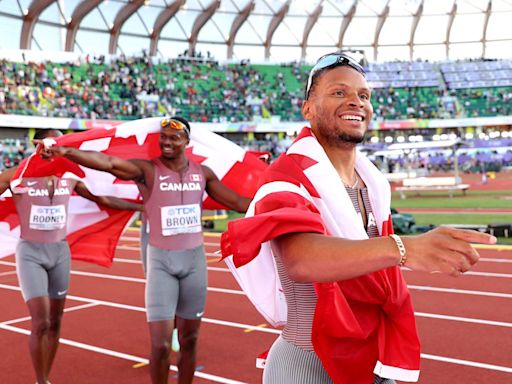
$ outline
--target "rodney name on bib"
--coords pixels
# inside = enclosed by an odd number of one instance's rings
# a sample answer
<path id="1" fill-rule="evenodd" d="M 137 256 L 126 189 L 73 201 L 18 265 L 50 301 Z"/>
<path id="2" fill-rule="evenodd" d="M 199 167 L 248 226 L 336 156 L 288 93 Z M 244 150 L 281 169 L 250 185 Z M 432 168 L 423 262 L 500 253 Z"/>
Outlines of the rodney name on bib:
<path id="1" fill-rule="evenodd" d="M 66 222 L 66 211 L 64 205 L 48 206 L 44 206 L 32 205 L 31 207 L 29 224 L 31 229 L 42 230 L 50 230 L 61 229 L 65 226 Z"/>

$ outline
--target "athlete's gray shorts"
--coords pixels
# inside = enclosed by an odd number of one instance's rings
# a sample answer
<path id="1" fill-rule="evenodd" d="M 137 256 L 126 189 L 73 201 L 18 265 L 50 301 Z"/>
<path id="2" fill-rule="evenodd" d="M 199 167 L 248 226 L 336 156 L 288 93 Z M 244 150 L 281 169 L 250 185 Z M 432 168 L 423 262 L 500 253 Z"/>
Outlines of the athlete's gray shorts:
<path id="1" fill-rule="evenodd" d="M 147 318 L 148 322 L 166 320 L 171 320 L 178 316 L 185 319 L 200 319 L 203 314 L 206 300 L 207 280 L 207 272 L 205 255 L 203 246 L 183 251 L 174 251 L 162 249 L 149 245 L 147 266 L 146 301 Z"/>
<path id="2" fill-rule="evenodd" d="M 20 239 L 16 248 L 16 269 L 24 300 L 27 301 L 36 297 L 47 296 L 53 299 L 65 299 L 69 285 L 70 271 L 70 250 L 66 239 L 55 243 L 36 243 L 31 241 Z"/>
<path id="3" fill-rule="evenodd" d="M 306 351 L 285 340 L 280 336 L 274 343 L 269 352 L 263 374 L 263 384 L 297 384 L 301 383 L 308 384 L 331 384 L 333 383 L 324 368 L 321 361 L 314 351 Z M 389 379 L 385 379 L 375 376 L 373 384 L 396 384 L 394 380 Z"/>

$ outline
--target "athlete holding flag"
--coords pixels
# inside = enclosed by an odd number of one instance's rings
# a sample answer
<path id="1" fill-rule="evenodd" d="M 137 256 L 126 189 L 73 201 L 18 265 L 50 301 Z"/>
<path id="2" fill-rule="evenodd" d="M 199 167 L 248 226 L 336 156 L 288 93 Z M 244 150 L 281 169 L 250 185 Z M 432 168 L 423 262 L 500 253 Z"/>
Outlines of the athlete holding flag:
<path id="1" fill-rule="evenodd" d="M 207 284 L 207 273 L 202 234 L 201 215 L 204 190 L 217 202 L 239 212 L 245 212 L 250 202 L 249 198 L 241 196 L 224 185 L 210 168 L 188 159 L 185 154 L 185 149 L 190 140 L 190 126 L 187 120 L 179 117 L 162 119 L 159 142 L 162 155 L 151 160 L 134 159 L 125 160 L 98 152 L 79 150 L 75 148 L 53 146 L 48 149 L 51 153 L 62 156 L 86 167 L 110 173 L 122 180 L 134 180 L 144 200 L 144 213 L 150 227 L 147 266 L 146 301 L 147 317 L 151 340 L 150 373 L 153 384 L 167 383 L 168 377 L 171 333 L 176 322 L 180 346 L 178 357 L 178 383 L 192 383 L 195 367 L 197 338 L 205 304 Z"/>
<path id="2" fill-rule="evenodd" d="M 404 266 L 417 271 L 436 272 L 459 276 L 469 270 L 479 259 L 479 254 L 470 243 L 494 244 L 497 238 L 480 232 L 444 227 L 440 227 L 424 234 L 400 237 L 394 234 L 391 219 L 391 193 L 389 182 L 380 172 L 356 147 L 364 138 L 373 115 L 371 92 L 364 69 L 357 61 L 342 52 L 333 52 L 320 58 L 310 72 L 302 108 L 303 117 L 309 121 L 289 148 L 260 177 L 261 184 L 249 209 L 251 216 L 230 222 L 221 242 L 222 252 L 237 280 L 261 314 L 273 325 L 285 325 L 283 331 L 270 350 L 263 375 L 263 384 L 295 383 L 314 384 L 394 384 L 395 380 L 414 382 L 419 378 L 420 349 L 411 297 L 400 269 Z"/>
<path id="3" fill-rule="evenodd" d="M 58 348 L 62 316 L 69 284 L 71 259 L 69 246 L 66 240 L 66 230 L 69 213 L 68 208 L 70 198 L 73 191 L 84 198 L 111 208 L 123 210 L 142 210 L 142 205 L 126 201 L 115 197 L 94 195 L 87 188 L 84 183 L 75 178 L 47 176 L 22 178 L 22 185 L 11 189 L 20 221 L 21 233 L 16 249 L 16 268 L 23 297 L 28 307 L 32 322 L 29 344 L 30 353 L 38 384 L 49 384 L 48 377 Z M 0 194 L 6 191 L 15 175 L 17 167 L 6 170 L 0 176 Z M 63 135 L 59 130 L 50 129 L 37 131 L 34 140 L 39 140 L 49 137 L 57 137 Z M 48 154 L 43 148 L 41 157 L 48 159 Z"/>

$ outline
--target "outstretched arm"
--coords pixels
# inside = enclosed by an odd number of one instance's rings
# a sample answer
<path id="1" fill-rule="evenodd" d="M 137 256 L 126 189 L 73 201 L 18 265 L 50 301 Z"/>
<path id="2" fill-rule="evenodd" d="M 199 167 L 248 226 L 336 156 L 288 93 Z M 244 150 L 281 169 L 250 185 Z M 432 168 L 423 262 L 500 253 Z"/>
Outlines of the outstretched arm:
<path id="1" fill-rule="evenodd" d="M 144 177 L 144 173 L 138 161 L 134 160 L 126 160 L 116 157 L 106 155 L 100 152 L 92 151 L 86 151 L 71 147 L 52 146 L 46 149 L 46 151 L 53 155 L 63 156 L 74 162 L 92 169 L 108 172 L 120 179 L 125 180 L 142 180 Z"/>
<path id="2" fill-rule="evenodd" d="M 116 197 L 110 196 L 97 196 L 91 193 L 88 189 L 83 182 L 78 182 L 74 190 L 81 196 L 87 199 L 108 207 L 121 210 L 125 210 L 142 211 L 144 206 L 141 204 L 130 202 Z"/>
<path id="3" fill-rule="evenodd" d="M 5 190 L 9 188 L 10 182 L 17 168 L 18 167 L 14 167 L 6 170 L 0 174 L 0 195 L 5 192 Z"/>
<path id="4" fill-rule="evenodd" d="M 280 255 L 291 279 L 300 282 L 322 282 L 346 280 L 386 268 L 398 265 L 401 258 L 397 245 L 392 238 L 388 237 L 373 238 L 365 240 L 350 240 L 310 233 L 296 233 L 278 237 L 272 243 L 274 251 Z M 406 252 L 406 266 L 413 270 L 433 273 L 438 272 L 457 276 L 469 270 L 479 259 L 479 254 L 469 243 L 492 244 L 496 242 L 496 237 L 475 231 L 443 227 L 439 227 L 422 235 L 402 237 Z"/>
<path id="5" fill-rule="evenodd" d="M 202 166 L 206 179 L 206 191 L 210 197 L 219 203 L 229 208 L 238 212 L 246 212 L 251 200 L 251 199 L 240 195 L 223 184 L 217 177 L 211 169 L 205 166 Z"/>

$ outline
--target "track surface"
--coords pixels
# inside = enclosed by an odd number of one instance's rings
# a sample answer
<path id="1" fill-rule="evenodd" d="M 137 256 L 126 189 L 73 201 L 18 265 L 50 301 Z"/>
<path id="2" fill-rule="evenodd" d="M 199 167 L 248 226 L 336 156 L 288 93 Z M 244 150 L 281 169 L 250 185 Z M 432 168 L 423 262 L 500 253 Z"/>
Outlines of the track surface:
<path id="1" fill-rule="evenodd" d="M 422 346 L 422 371 L 419 383 L 432 384 L 498 384 L 512 383 L 512 249 L 480 249 L 482 259 L 473 271 L 458 279 L 437 275 L 422 274 L 403 270 L 413 296 Z M 120 242 L 113 267 L 108 269 L 85 263 L 73 262 L 71 284 L 64 317 L 61 344 L 51 375 L 51 383 L 124 384 L 149 382 L 147 362 L 149 340 L 144 309 L 144 279 L 139 258 L 139 244 L 137 231 L 127 231 Z M 243 294 L 224 264 L 215 253 L 219 248 L 217 236 L 206 234 L 205 239 L 209 271 L 209 289 L 205 314 L 200 335 L 196 383 L 260 383 L 262 371 L 254 367 L 257 353 L 267 350 L 280 332 L 269 327 Z M 0 383 L 9 384 L 34 383 L 34 378 L 28 352 L 27 337 L 30 321 L 26 307 L 22 300 L 15 271 L 14 256 L 0 260 L 0 347 L 2 358 Z M 176 382 L 175 373 L 171 372 L 169 383 Z"/>

